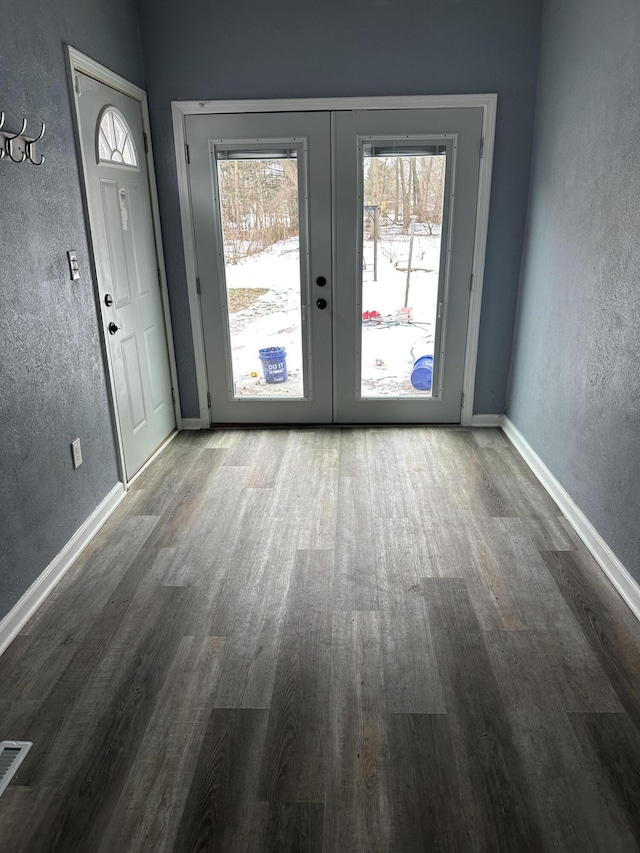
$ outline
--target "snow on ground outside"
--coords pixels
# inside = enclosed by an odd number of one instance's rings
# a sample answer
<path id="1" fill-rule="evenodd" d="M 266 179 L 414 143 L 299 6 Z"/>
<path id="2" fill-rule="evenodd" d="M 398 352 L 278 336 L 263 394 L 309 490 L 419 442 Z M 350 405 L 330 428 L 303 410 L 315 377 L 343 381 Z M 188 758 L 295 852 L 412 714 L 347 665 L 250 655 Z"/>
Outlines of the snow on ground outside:
<path id="1" fill-rule="evenodd" d="M 292 238 L 275 244 L 264 251 L 243 259 L 237 265 L 226 265 L 227 288 L 267 288 L 267 292 L 246 308 L 230 316 L 233 356 L 233 369 L 237 396 L 302 396 L 302 353 L 300 323 L 299 252 L 297 238 Z M 404 323 L 364 323 L 362 331 L 362 392 L 364 396 L 425 395 L 414 388 L 409 381 L 415 358 L 433 354 L 433 331 L 435 326 L 440 248 L 440 236 L 415 235 L 409 301 L 415 325 Z M 396 311 L 404 306 L 409 237 L 400 234 L 392 239 L 381 239 L 378 244 L 378 280 L 373 282 L 373 242 L 365 241 L 362 311 L 377 311 L 386 318 L 395 318 Z M 286 383 L 268 384 L 264 379 L 258 350 L 270 346 L 286 347 L 289 378 Z M 390 258 L 404 270 L 396 269 Z"/>

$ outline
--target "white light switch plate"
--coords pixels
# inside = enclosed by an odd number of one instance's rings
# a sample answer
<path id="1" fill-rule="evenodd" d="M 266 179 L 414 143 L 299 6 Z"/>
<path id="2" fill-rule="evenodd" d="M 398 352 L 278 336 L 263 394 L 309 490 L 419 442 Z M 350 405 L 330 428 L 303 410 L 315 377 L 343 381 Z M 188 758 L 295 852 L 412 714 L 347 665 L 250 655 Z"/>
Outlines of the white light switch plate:
<path id="1" fill-rule="evenodd" d="M 71 446 L 73 458 L 73 465 L 76 470 L 82 463 L 82 458 L 81 443 L 79 438 L 72 441 Z"/>
<path id="2" fill-rule="evenodd" d="M 69 250 L 67 253 L 69 265 L 70 275 L 71 280 L 80 280 L 80 275 L 77 254 L 76 250 Z"/>

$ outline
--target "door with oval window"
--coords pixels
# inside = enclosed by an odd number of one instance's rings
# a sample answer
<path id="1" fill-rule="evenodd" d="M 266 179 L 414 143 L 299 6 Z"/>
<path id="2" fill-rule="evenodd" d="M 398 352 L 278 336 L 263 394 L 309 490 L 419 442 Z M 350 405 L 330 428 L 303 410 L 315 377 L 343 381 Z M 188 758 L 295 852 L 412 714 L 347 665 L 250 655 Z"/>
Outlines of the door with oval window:
<path id="1" fill-rule="evenodd" d="M 479 108 L 194 115 L 186 116 L 191 206 L 199 281 L 212 423 L 460 423 L 471 273 L 473 260 L 483 111 Z"/>
<path id="2" fill-rule="evenodd" d="M 74 72 L 75 91 L 93 248 L 96 264 L 101 315 L 115 405 L 116 424 L 127 480 L 133 476 L 175 428 L 171 375 L 155 237 L 140 102 L 80 72 Z"/>

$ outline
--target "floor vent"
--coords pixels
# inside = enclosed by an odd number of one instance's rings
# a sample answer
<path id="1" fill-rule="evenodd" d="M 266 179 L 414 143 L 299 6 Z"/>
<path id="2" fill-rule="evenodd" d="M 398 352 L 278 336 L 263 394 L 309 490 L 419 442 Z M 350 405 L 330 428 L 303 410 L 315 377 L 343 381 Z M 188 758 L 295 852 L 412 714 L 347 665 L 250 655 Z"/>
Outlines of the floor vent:
<path id="1" fill-rule="evenodd" d="M 0 796 L 1 796 L 21 764 L 32 745 L 32 742 L 2 741 L 0 744 Z"/>

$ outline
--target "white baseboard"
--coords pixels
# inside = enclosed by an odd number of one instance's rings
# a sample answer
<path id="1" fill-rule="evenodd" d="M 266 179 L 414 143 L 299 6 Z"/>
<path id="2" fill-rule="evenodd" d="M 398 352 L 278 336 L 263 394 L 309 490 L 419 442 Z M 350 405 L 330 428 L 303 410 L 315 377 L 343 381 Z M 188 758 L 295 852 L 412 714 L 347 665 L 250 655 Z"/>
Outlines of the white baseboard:
<path id="1" fill-rule="evenodd" d="M 182 430 L 195 430 L 208 429 L 210 424 L 203 425 L 201 418 L 182 418 Z"/>
<path id="2" fill-rule="evenodd" d="M 640 620 L 640 586 L 625 567 L 564 488 L 511 421 L 505 416 L 503 420 L 502 428 L 529 467 L 558 506 L 584 544 L 637 618 Z"/>
<path id="3" fill-rule="evenodd" d="M 498 428 L 502 426 L 503 418 L 503 414 L 473 414 L 471 420 L 471 427 L 483 427 Z"/>
<path id="4" fill-rule="evenodd" d="M 90 541 L 97 533 L 124 498 L 126 494 L 123 483 L 118 483 L 75 533 L 59 553 L 24 594 L 8 614 L 0 622 L 0 656 L 61 579 Z"/>

